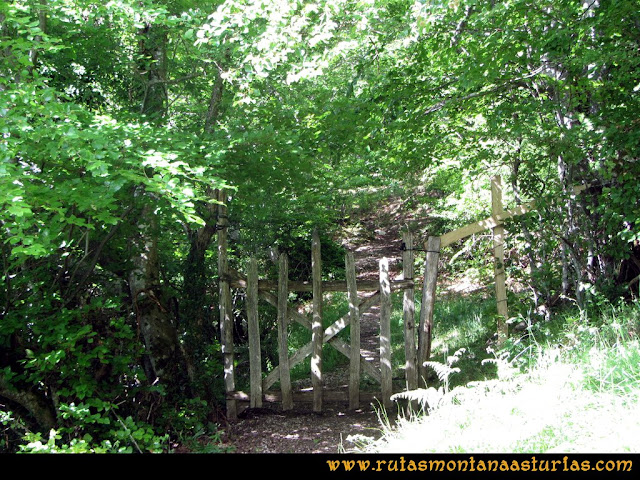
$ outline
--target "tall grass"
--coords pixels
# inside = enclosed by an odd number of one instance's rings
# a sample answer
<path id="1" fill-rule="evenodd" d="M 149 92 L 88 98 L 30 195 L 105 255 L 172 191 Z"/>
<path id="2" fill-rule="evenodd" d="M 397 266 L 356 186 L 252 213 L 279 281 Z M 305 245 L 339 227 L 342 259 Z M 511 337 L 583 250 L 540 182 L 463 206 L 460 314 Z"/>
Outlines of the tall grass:
<path id="1" fill-rule="evenodd" d="M 586 316 L 582 313 L 569 310 L 547 323 L 537 324 L 529 328 L 525 336 L 512 339 L 503 351 L 493 353 L 493 358 L 477 362 L 496 365 L 496 377 L 459 385 L 446 392 L 441 391 L 438 399 L 428 406 L 427 413 L 401 417 L 395 426 L 384 425 L 384 435 L 378 440 L 359 446 L 357 451 L 372 452 L 640 452 L 640 418 L 637 413 L 640 396 L 640 304 L 633 303 L 629 305 L 611 306 Z M 440 322 L 440 338 L 457 338 L 454 332 L 462 328 L 455 320 L 450 325 Z M 474 369 L 470 363 L 463 369 Z"/>

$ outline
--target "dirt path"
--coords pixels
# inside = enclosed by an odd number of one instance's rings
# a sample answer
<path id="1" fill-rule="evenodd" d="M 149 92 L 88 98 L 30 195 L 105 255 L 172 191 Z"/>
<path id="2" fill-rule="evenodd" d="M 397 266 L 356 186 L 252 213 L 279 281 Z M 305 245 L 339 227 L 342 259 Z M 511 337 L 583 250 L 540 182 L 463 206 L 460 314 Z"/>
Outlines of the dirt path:
<path id="1" fill-rule="evenodd" d="M 248 410 L 234 423 L 227 426 L 225 432 L 225 444 L 233 448 L 236 453 L 337 453 L 354 449 L 359 437 L 379 438 L 383 432 L 383 422 L 393 421 L 386 418 L 380 418 L 379 407 L 375 405 L 364 405 L 358 411 L 349 411 L 346 405 L 331 404 L 326 401 L 324 411 L 320 414 L 307 410 L 294 409 L 286 412 L 276 407 Z M 373 217 L 363 222 L 365 236 L 344 240 L 343 245 L 354 252 L 358 279 L 378 279 L 379 259 L 387 257 L 392 278 L 400 274 L 401 268 L 401 235 L 397 223 L 390 227 L 382 226 Z M 379 360 L 379 325 L 378 306 L 361 315 L 361 350 L 366 359 L 376 364 Z M 326 372 L 323 379 L 327 388 L 346 387 L 348 380 L 348 372 Z"/>

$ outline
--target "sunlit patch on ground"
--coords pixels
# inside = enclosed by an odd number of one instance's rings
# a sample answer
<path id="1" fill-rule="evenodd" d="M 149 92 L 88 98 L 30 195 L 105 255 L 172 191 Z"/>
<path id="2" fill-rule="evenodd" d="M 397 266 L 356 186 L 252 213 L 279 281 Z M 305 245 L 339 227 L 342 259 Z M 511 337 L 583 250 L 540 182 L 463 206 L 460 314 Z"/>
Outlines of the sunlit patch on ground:
<path id="1" fill-rule="evenodd" d="M 560 363 L 555 364 L 508 382 L 497 381 L 477 382 L 472 386 L 454 390 L 449 397 L 453 401 L 446 402 L 429 415 L 413 421 L 401 420 L 398 424 L 400 428 L 388 429 L 379 441 L 369 446 L 369 450 L 384 453 L 463 452 L 509 452 L 571 452 L 575 453 L 604 452 L 640 452 L 640 419 L 637 414 L 638 402 L 637 395 L 619 396 L 608 393 L 597 393 L 577 388 L 576 384 L 581 379 L 577 368 Z"/>

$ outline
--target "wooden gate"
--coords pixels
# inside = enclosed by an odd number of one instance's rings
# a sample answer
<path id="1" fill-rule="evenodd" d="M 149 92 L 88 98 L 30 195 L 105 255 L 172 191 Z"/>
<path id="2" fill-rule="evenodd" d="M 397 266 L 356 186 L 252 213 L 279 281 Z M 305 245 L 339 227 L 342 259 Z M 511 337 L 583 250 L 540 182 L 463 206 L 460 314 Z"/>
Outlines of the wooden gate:
<path id="1" fill-rule="evenodd" d="M 313 233 L 311 261 L 312 265 L 312 278 L 310 282 L 288 280 L 288 256 L 282 253 L 278 259 L 278 280 L 259 279 L 256 258 L 250 259 L 247 274 L 231 273 L 227 266 L 225 233 L 221 231 L 219 245 L 220 301 L 227 409 L 229 419 L 237 417 L 238 402 L 248 402 L 250 407 L 259 408 L 266 402 L 281 402 L 283 410 L 292 409 L 296 403 L 312 403 L 314 412 L 322 412 L 324 401 L 345 401 L 351 410 L 359 408 L 362 401 L 377 399 L 387 408 L 391 406 L 393 393 L 391 351 L 391 292 L 404 289 L 403 305 L 406 361 L 405 366 L 406 388 L 413 389 L 418 385 L 416 359 L 419 355 L 416 349 L 416 339 L 413 266 L 412 234 L 404 235 L 403 265 L 403 279 L 390 280 L 388 258 L 379 259 L 379 281 L 357 281 L 353 252 L 347 252 L 345 256 L 346 281 L 322 281 L 321 248 L 318 232 Z M 246 301 L 249 344 L 250 374 L 250 393 L 235 390 L 233 346 L 230 292 L 231 288 L 246 289 Z M 258 308 L 259 298 L 277 308 L 279 364 L 263 377 Z M 349 384 L 347 393 L 326 390 L 323 385 L 322 350 L 324 344 L 328 344 L 349 359 Z M 380 308 L 380 362 L 378 368 L 362 355 L 360 345 L 360 316 L 377 304 Z M 327 328 L 323 328 L 322 319 L 323 294 L 329 292 L 347 292 L 349 311 Z M 312 392 L 293 392 L 290 373 L 292 367 L 300 363 L 310 355 Z M 311 341 L 292 354 L 288 354 L 288 326 L 294 321 L 312 332 Z M 313 298 L 310 318 L 291 306 L 288 301 L 289 292 L 312 292 Z M 380 384 L 380 392 L 371 394 L 360 391 L 360 380 L 363 372 Z M 343 341 L 337 334 L 350 324 L 350 342 Z M 369 292 L 370 296 L 360 300 L 358 292 Z M 280 391 L 268 390 L 279 380 Z"/>

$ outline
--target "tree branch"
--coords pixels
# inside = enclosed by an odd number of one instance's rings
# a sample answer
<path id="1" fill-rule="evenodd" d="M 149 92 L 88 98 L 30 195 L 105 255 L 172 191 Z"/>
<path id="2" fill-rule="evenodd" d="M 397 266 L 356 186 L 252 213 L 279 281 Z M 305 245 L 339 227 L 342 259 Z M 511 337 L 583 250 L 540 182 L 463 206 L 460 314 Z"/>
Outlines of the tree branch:
<path id="1" fill-rule="evenodd" d="M 146 86 L 152 86 L 158 84 L 170 85 L 180 83 L 184 81 L 188 80 L 202 76 L 202 73 L 196 73 L 187 75 L 174 79 L 153 79 L 148 82 Z"/>
<path id="2" fill-rule="evenodd" d="M 473 11 L 473 6 L 466 6 L 465 13 L 463 17 L 457 25 L 451 41 L 451 46 L 454 46 L 458 44 L 461 34 L 467 23 L 470 16 Z"/>
<path id="3" fill-rule="evenodd" d="M 98 261 L 101 253 L 105 246 L 114 236 L 122 222 L 130 213 L 133 209 L 133 207 L 129 207 L 121 216 L 119 222 L 112 226 L 107 234 L 100 243 L 96 249 L 88 269 L 87 270 L 79 282 L 71 295 L 68 295 L 71 285 L 67 291 L 65 306 L 73 299 L 78 292 L 86 283 L 88 279 L 93 272 Z M 87 257 L 88 253 L 80 260 L 80 264 Z M 74 275 L 79 267 L 79 263 L 74 271 Z"/>
<path id="4" fill-rule="evenodd" d="M 44 398 L 30 390 L 19 390 L 8 384 L 2 376 L 0 376 L 0 398 L 4 398 L 20 406 L 29 412 L 35 419 L 38 424 L 43 428 L 50 429 L 54 427 L 56 423 L 56 416 L 52 405 L 48 405 Z"/>
<path id="5" fill-rule="evenodd" d="M 491 87 L 485 90 L 476 91 L 461 97 L 450 97 L 441 101 L 425 110 L 423 114 L 428 115 L 434 113 L 442 109 L 449 104 L 457 102 L 463 102 L 471 99 L 488 95 L 499 91 L 507 87 L 531 78 L 541 73 L 544 69 L 544 67 L 540 67 L 525 75 L 512 79 L 506 81 L 500 84 Z"/>

